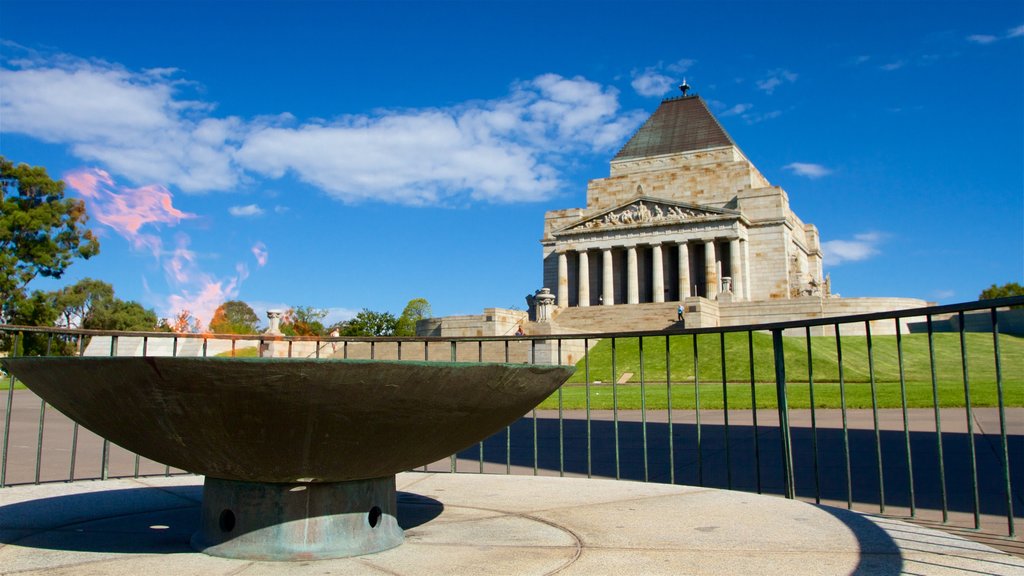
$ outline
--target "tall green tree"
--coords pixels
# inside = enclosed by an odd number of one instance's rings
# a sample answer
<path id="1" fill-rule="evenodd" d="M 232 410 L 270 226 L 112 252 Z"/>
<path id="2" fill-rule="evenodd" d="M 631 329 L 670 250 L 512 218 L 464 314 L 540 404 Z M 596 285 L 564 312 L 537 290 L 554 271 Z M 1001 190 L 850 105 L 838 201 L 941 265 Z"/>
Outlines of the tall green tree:
<path id="1" fill-rule="evenodd" d="M 394 334 L 398 320 L 391 312 L 376 312 L 364 308 L 353 318 L 340 327 L 339 332 L 344 336 L 390 336 Z"/>
<path id="2" fill-rule="evenodd" d="M 66 328 L 81 328 L 87 326 L 90 322 L 97 310 L 111 306 L 115 300 L 113 287 L 108 283 L 90 278 L 85 278 L 74 284 L 63 288 L 53 293 L 53 302 L 58 312 L 57 325 Z"/>
<path id="3" fill-rule="evenodd" d="M 24 164 L 15 165 L 0 155 L 0 188 L 3 192 L 0 207 L 0 315 L 8 316 L 17 300 L 24 297 L 27 285 L 38 276 L 60 278 L 75 258 L 87 259 L 99 253 L 99 243 L 86 225 L 88 219 L 83 201 L 64 197 L 64 182 L 50 178 L 45 169 Z"/>
<path id="4" fill-rule="evenodd" d="M 213 317 L 210 321 L 209 328 L 211 332 L 229 334 L 254 334 L 258 332 L 259 318 L 253 309 L 246 302 L 235 300 L 223 302 L 215 311 Z"/>
<path id="5" fill-rule="evenodd" d="M 160 326 L 160 320 L 153 310 L 145 308 L 136 301 L 125 301 L 115 298 L 94 309 L 90 315 L 83 324 L 83 328 L 103 330 L 134 331 L 151 331 L 158 330 Z"/>
<path id="6" fill-rule="evenodd" d="M 416 336 L 416 323 L 420 320 L 428 319 L 432 317 L 432 312 L 429 302 L 423 298 L 416 298 L 409 301 L 396 323 L 394 331 L 395 336 Z"/>

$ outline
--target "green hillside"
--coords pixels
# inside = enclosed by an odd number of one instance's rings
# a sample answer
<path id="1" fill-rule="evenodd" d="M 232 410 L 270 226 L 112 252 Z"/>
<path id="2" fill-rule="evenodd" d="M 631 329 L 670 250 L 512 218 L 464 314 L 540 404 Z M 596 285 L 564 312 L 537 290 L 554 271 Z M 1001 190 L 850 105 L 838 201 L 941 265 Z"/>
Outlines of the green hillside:
<path id="1" fill-rule="evenodd" d="M 697 375 L 702 409 L 723 406 L 722 350 L 724 346 L 726 391 L 730 407 L 749 408 L 752 402 L 750 346 L 747 333 L 730 333 L 723 338 L 718 334 L 669 336 L 667 353 L 665 336 L 643 338 L 643 377 L 645 384 L 644 402 L 647 408 L 662 408 L 668 404 L 667 376 L 672 380 L 673 408 L 691 408 L 695 405 L 694 368 L 694 339 L 697 345 Z M 577 371 L 562 394 L 564 408 L 585 408 L 587 399 L 584 384 L 589 376 L 591 409 L 612 408 L 615 401 L 620 409 L 641 408 L 640 388 L 641 368 L 639 338 L 601 340 L 591 351 L 588 360 L 577 363 Z M 809 378 L 813 376 L 815 406 L 840 407 L 840 371 L 835 337 L 812 337 L 810 373 L 806 338 L 786 336 L 783 340 L 789 405 L 796 408 L 810 406 Z M 965 343 L 972 406 L 994 406 L 997 402 L 994 344 L 991 334 L 966 334 Z M 934 334 L 934 362 L 940 406 L 961 406 L 965 404 L 962 356 L 959 334 Z M 914 334 L 902 336 L 903 368 L 909 407 L 933 406 L 931 366 L 927 334 Z M 846 406 L 856 408 L 872 406 L 867 338 L 860 336 L 841 337 Z M 871 363 L 874 367 L 876 399 L 880 408 L 901 406 L 900 367 L 896 336 L 872 336 Z M 1024 339 L 1001 334 L 999 340 L 1004 402 L 1010 406 L 1024 406 Z M 752 334 L 754 395 L 760 408 L 776 405 L 774 360 L 771 334 Z M 632 374 L 627 384 L 613 388 L 609 385 L 626 373 Z M 557 407 L 557 395 L 541 405 L 544 409 Z M 612 370 L 613 344 L 615 365 Z"/>

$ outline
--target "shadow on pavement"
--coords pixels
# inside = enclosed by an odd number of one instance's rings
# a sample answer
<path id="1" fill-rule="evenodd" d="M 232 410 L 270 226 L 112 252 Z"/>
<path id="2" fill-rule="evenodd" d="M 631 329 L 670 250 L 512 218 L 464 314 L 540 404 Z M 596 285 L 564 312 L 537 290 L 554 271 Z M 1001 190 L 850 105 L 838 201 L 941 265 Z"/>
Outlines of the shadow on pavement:
<path id="1" fill-rule="evenodd" d="M 156 554 L 191 553 L 190 538 L 199 529 L 202 485 L 173 487 L 118 489 L 43 498 L 0 506 L 0 544 L 15 544 L 24 547 L 72 551 L 117 553 Z M 445 510 L 443 504 L 434 499 L 406 492 L 398 492 L 398 523 L 407 530 L 433 520 Z"/>

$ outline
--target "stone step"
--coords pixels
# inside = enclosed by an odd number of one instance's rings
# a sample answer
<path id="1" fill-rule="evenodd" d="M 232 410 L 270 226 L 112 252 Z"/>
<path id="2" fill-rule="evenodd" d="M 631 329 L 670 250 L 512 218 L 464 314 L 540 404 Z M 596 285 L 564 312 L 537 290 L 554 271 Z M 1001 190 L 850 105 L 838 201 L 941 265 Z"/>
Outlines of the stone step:
<path id="1" fill-rule="evenodd" d="M 573 307 L 560 310 L 555 316 L 554 323 L 559 328 L 575 332 L 613 332 L 655 330 L 662 330 L 676 325 L 676 321 L 678 302 L 676 302 L 607 306 Z"/>

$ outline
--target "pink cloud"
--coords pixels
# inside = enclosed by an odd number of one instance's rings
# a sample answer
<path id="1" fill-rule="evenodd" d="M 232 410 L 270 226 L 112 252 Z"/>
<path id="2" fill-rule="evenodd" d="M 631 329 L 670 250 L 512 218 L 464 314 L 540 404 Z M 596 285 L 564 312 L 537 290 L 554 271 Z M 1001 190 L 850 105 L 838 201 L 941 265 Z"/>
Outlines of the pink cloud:
<path id="1" fill-rule="evenodd" d="M 153 234 L 140 231 L 143 226 L 161 224 L 175 225 L 185 219 L 194 218 L 195 214 L 185 212 L 173 207 L 173 196 L 164 186 L 150 185 L 134 188 L 118 185 L 106 171 L 94 168 L 77 170 L 65 175 L 64 180 L 86 200 L 89 214 L 101 223 L 111 228 L 129 241 L 135 250 L 147 249 L 157 257 L 162 247 L 161 239 Z"/>
<path id="2" fill-rule="evenodd" d="M 235 275 L 225 278 L 217 278 L 198 267 L 196 254 L 188 248 L 190 240 L 187 235 L 178 234 L 176 247 L 164 264 L 164 269 L 170 284 L 177 288 L 178 293 L 168 297 L 167 302 L 168 309 L 173 315 L 182 310 L 188 310 L 205 325 L 209 324 L 217 307 L 226 301 L 236 299 L 241 285 L 249 274 L 248 268 L 242 263 L 235 264 Z"/>
<path id="3" fill-rule="evenodd" d="M 266 246 L 263 242 L 257 242 L 251 249 L 252 252 L 256 259 L 258 264 L 260 267 L 265 266 L 268 260 L 268 252 Z"/>
<path id="4" fill-rule="evenodd" d="M 190 248 L 191 238 L 185 233 L 176 233 L 174 250 L 164 250 L 162 238 L 158 235 L 161 225 L 172 226 L 197 216 L 174 207 L 172 193 L 161 185 L 148 185 L 135 188 L 118 185 L 107 171 L 99 169 L 82 169 L 66 174 L 64 178 L 68 185 L 86 200 L 89 214 L 102 224 L 109 227 L 129 241 L 134 250 L 148 250 L 162 266 L 169 288 L 175 293 L 166 297 L 166 311 L 170 316 L 186 309 L 204 325 L 208 325 L 217 307 L 225 301 L 237 298 L 241 285 L 249 275 L 248 267 L 241 263 L 236 264 L 234 274 L 226 277 L 217 277 L 200 267 L 200 256 Z M 265 244 L 259 242 L 251 248 L 260 266 L 265 265 L 268 255 Z"/>

